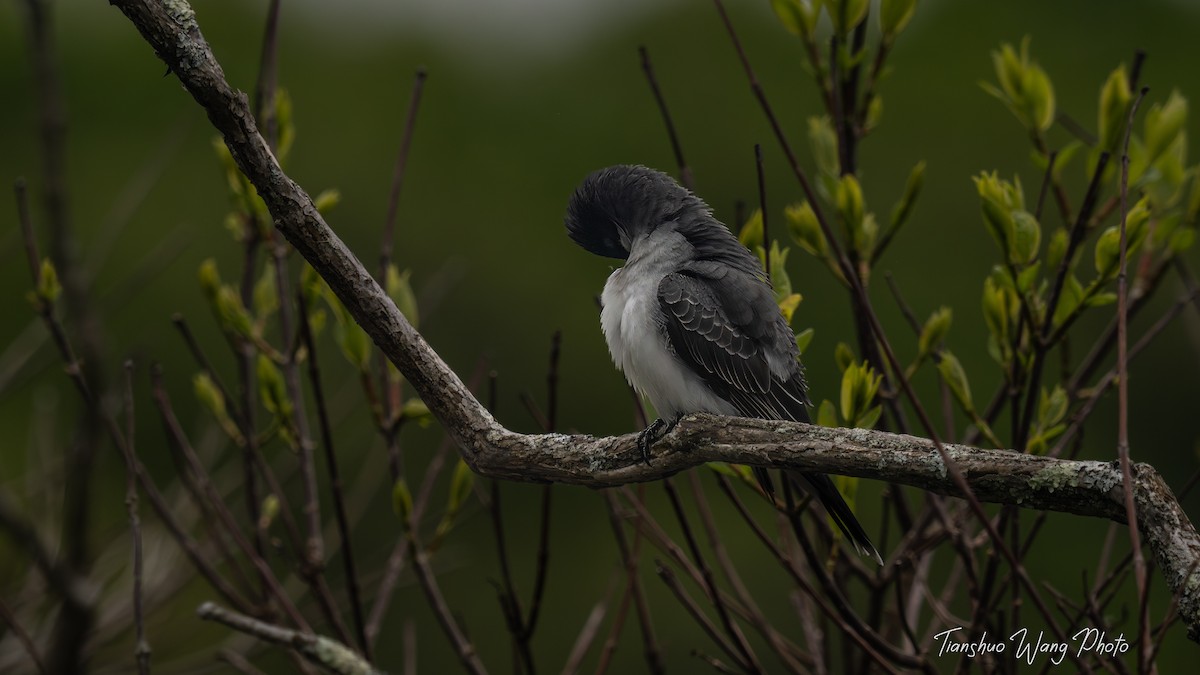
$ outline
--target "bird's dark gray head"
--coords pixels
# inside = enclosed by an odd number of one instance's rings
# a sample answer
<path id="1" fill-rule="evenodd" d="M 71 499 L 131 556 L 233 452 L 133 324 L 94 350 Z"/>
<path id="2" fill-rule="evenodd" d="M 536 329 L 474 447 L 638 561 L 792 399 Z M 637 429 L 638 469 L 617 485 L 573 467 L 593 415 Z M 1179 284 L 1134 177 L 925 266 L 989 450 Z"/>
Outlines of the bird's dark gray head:
<path id="1" fill-rule="evenodd" d="M 590 252 L 606 257 L 625 259 L 630 255 L 631 242 L 665 222 L 677 220 L 683 212 L 710 215 L 707 205 L 665 173 L 642 166 L 618 165 L 598 170 L 586 177 L 571 197 L 565 220 L 569 236 L 579 245 Z"/>

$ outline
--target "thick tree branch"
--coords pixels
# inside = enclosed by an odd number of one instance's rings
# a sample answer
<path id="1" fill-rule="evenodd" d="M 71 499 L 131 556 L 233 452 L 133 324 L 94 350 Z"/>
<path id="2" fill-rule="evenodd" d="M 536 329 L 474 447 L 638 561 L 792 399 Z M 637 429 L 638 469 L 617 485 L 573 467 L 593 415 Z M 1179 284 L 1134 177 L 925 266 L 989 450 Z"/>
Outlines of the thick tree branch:
<path id="1" fill-rule="evenodd" d="M 688 417 L 655 446 L 651 465 L 640 463 L 634 435 L 604 438 L 560 434 L 522 435 L 501 427 L 406 320 L 371 275 L 319 215 L 309 196 L 281 170 L 257 129 L 245 95 L 230 87 L 199 29 L 190 6 L 180 0 L 114 0 L 205 111 L 240 167 L 265 201 L 280 232 L 323 277 L 358 322 L 409 381 L 459 445 L 465 460 L 482 476 L 530 482 L 558 482 L 600 487 L 660 479 L 710 461 L 850 475 L 910 485 L 943 495 L 962 496 L 930 440 L 866 430 L 820 428 L 803 424 L 699 415 Z M 1062 460 L 948 444 L 944 447 L 978 500 L 1124 521 L 1120 470 L 1110 463 Z M 1179 608 L 1192 640 L 1200 642 L 1200 583 L 1188 572 L 1200 555 L 1200 537 L 1163 479 L 1148 465 L 1137 465 L 1133 485 L 1140 525 L 1172 590 L 1180 595 Z"/>

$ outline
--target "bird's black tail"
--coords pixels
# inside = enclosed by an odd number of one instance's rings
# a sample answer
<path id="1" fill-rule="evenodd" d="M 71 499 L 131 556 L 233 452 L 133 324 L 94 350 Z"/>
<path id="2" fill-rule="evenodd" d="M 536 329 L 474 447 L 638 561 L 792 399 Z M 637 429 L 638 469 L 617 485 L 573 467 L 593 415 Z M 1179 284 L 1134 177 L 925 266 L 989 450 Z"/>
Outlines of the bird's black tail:
<path id="1" fill-rule="evenodd" d="M 878 551 L 830 478 L 823 474 L 788 472 L 785 478 L 794 478 L 809 492 L 818 498 L 824 508 L 846 537 L 852 542 L 859 553 L 873 558 L 879 565 L 883 565 L 883 561 Z"/>

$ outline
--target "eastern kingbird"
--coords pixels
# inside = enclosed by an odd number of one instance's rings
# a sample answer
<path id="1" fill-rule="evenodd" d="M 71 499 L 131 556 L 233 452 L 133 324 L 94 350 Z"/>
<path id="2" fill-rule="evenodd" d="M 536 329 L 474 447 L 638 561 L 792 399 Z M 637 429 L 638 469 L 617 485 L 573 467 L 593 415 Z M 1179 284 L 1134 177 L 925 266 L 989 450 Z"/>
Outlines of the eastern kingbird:
<path id="1" fill-rule="evenodd" d="M 570 237 L 584 249 L 598 255 L 627 261 L 610 275 L 602 293 L 601 324 L 612 358 L 632 386 L 652 404 L 660 417 L 642 433 L 638 442 L 648 462 L 650 445 L 673 427 L 681 415 L 697 412 L 757 418 L 809 422 L 807 388 L 794 334 L 782 315 L 760 261 L 712 213 L 707 204 L 664 173 L 641 166 L 618 165 L 596 171 L 583 180 L 570 199 L 565 222 Z M 879 553 L 827 475 L 791 472 L 820 502 L 856 549 L 882 563 Z M 770 493 L 770 479 L 765 469 L 755 467 L 755 475 Z"/>

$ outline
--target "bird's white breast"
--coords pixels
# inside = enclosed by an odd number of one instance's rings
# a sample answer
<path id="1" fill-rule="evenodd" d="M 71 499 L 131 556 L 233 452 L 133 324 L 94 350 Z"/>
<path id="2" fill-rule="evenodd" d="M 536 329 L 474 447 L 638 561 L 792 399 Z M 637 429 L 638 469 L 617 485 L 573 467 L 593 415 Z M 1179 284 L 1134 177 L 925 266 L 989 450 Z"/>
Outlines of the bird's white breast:
<path id="1" fill-rule="evenodd" d="M 698 375 L 690 370 L 668 349 L 667 338 L 662 326 L 657 291 L 660 281 L 671 270 L 664 265 L 666 256 L 655 255 L 656 250 L 661 251 L 675 242 L 663 241 L 648 250 L 646 255 L 632 256 L 626 266 L 613 272 L 607 281 L 602 296 L 601 324 L 610 353 L 616 365 L 624 374 L 631 385 L 653 405 L 659 416 L 666 419 L 691 412 L 706 412 L 729 415 L 737 414 L 735 408 L 728 402 L 716 396 Z"/>

